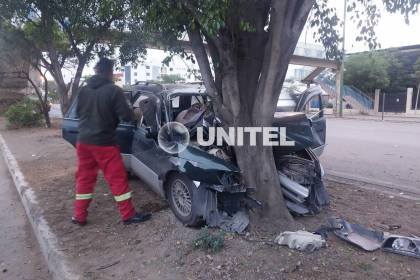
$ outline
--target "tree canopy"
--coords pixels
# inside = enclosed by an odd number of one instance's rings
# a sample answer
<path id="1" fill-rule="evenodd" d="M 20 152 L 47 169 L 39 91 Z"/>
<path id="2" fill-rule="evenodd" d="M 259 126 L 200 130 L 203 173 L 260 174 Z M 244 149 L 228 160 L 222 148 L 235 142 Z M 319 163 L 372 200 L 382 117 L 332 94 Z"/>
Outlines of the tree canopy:
<path id="1" fill-rule="evenodd" d="M 389 49 L 391 50 L 369 52 L 352 54 L 346 59 L 345 66 L 344 83 L 355 86 L 368 94 L 373 95 L 373 93 L 376 88 L 389 93 L 398 92 L 404 92 L 409 87 L 417 86 L 416 65 L 417 54 L 408 52 L 399 52 L 398 49 Z"/>
<path id="2" fill-rule="evenodd" d="M 48 1 L 36 0 L 17 1 L 13 0 L 5 0 L 0 2 L 0 19 L 3 26 L 21 31 L 25 44 L 31 48 L 36 48 L 38 53 L 44 54 L 40 58 L 45 66 L 53 77 L 58 87 L 62 109 L 65 112 L 69 105 L 72 93 L 77 91 L 85 65 L 96 56 L 108 56 L 115 53 L 116 48 L 119 48 L 119 59 L 124 64 L 130 61 L 135 62 L 145 54 L 145 43 L 141 20 L 132 11 L 129 0 L 120 0 L 114 1 L 106 0 L 102 1 L 90 0 L 83 1 L 53 0 Z M 71 84 L 64 82 L 63 69 L 66 65 L 76 68 L 76 73 Z"/>
<path id="3" fill-rule="evenodd" d="M 374 53 L 364 53 L 360 54 L 353 54 L 346 60 L 345 65 L 344 84 L 353 85 L 368 94 L 373 95 L 375 89 L 384 89 L 388 87 L 390 83 L 390 78 L 389 71 L 391 64 L 387 58 L 386 54 Z"/>
<path id="4" fill-rule="evenodd" d="M 160 76 L 162 77 L 161 78 L 163 83 L 169 83 L 173 84 L 177 82 L 181 82 L 186 80 L 178 74 L 164 74 Z"/>

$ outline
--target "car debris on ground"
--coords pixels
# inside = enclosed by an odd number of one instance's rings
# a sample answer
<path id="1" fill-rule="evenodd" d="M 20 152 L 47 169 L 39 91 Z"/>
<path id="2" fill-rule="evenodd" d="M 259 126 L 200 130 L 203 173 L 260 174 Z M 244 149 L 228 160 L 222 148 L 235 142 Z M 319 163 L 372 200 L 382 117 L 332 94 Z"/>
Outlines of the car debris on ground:
<path id="1" fill-rule="evenodd" d="M 420 258 L 420 238 L 415 236 L 411 237 L 392 234 L 385 232 L 368 229 L 358 224 L 348 222 L 342 219 L 336 218 L 329 218 L 328 223 L 333 229 L 334 234 L 341 239 L 350 243 L 367 251 L 375 251 L 379 249 L 390 252 L 412 257 Z"/>
<path id="2" fill-rule="evenodd" d="M 282 245 L 287 245 L 289 248 L 294 249 L 301 251 L 313 252 L 314 251 L 325 246 L 327 241 L 320 235 L 312 233 L 307 231 L 300 230 L 295 232 L 287 231 L 280 233 L 275 239 L 275 243 Z"/>
<path id="3" fill-rule="evenodd" d="M 313 232 L 299 230 L 295 232 L 287 231 L 281 233 L 275 238 L 274 242 L 280 245 L 287 245 L 289 248 L 301 251 L 312 252 L 327 245 L 325 244 L 328 237 L 328 233 L 333 232 L 339 238 L 366 251 L 371 252 L 381 249 L 385 251 L 416 258 L 420 258 L 420 238 L 416 236 L 403 236 L 366 228 L 361 225 L 354 223 L 350 223 L 343 219 L 332 217 L 327 220 L 326 225 L 323 225 Z"/>

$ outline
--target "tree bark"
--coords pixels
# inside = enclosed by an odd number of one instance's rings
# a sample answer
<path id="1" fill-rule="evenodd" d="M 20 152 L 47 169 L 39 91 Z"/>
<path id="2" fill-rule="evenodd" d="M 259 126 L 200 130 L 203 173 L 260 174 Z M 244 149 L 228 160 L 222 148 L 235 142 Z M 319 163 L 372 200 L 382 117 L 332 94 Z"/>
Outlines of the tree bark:
<path id="1" fill-rule="evenodd" d="M 50 109 L 51 109 L 48 103 L 49 88 L 48 87 L 48 81 L 45 75 L 47 73 L 43 73 L 41 74 L 44 80 L 44 94 L 42 102 L 43 107 L 43 111 L 44 119 L 48 128 L 51 128 L 51 122 L 49 114 Z"/>
<path id="2" fill-rule="evenodd" d="M 86 64 L 86 59 L 82 58 L 78 60 L 78 66 L 73 81 L 71 85 L 71 90 L 68 91 L 71 92 L 71 95 L 69 99 L 69 106 L 73 101 L 74 99 L 77 95 L 79 89 L 80 81 L 82 76 L 83 70 Z"/>
<path id="3" fill-rule="evenodd" d="M 235 147 L 235 153 L 237 160 L 237 162 L 243 174 L 247 186 L 255 188 L 254 198 L 262 202 L 262 207 L 261 211 L 255 211 L 251 217 L 252 221 L 260 224 L 269 221 L 273 224 L 284 226 L 293 225 L 293 218 L 287 210 L 283 197 L 273 155 L 272 147 L 265 147 L 261 145 L 254 146 Z"/>
<path id="4" fill-rule="evenodd" d="M 57 89 L 58 89 L 61 111 L 63 115 L 64 116 L 68 109 L 70 105 L 68 93 L 69 91 L 69 87 L 70 86 L 65 83 L 61 73 L 61 70 L 60 73 L 54 74 L 52 74 L 53 77 L 57 85 Z"/>
<path id="5" fill-rule="evenodd" d="M 29 73 L 28 73 L 23 74 L 27 77 L 27 79 L 30 83 L 34 89 L 39 101 L 39 108 L 44 118 L 46 126 L 50 129 L 51 125 L 49 114 L 48 106 L 46 102 L 44 102 L 44 98 L 43 98 L 42 94 L 39 89 L 35 82 L 30 78 Z M 47 97 L 47 92 L 45 94 Z"/>
<path id="6" fill-rule="evenodd" d="M 89 58 L 90 57 L 96 41 L 94 40 L 90 42 L 89 43 L 87 47 L 83 54 L 81 54 L 80 50 L 77 49 L 77 46 L 75 46 L 78 51 L 78 64 L 76 72 L 71 88 L 70 104 L 72 104 L 76 96 L 77 96 L 80 84 L 81 76 L 82 78 L 83 71 Z"/>
<path id="7" fill-rule="evenodd" d="M 288 67 L 289 62 L 307 18 L 313 4 L 311 0 L 238 1 L 232 2 L 230 11 L 225 21 L 226 25 L 219 30 L 217 35 L 211 36 L 203 32 L 208 43 L 212 59 L 217 59 L 217 66 L 213 69 L 219 71 L 213 75 L 221 80 L 216 82 L 209 68 L 209 63 L 205 54 L 200 31 L 200 18 L 194 11 L 194 7 L 191 1 L 186 7 L 195 19 L 194 30 L 189 30 L 189 36 L 191 43 L 191 47 L 196 57 L 203 76 L 206 89 L 211 93 L 220 90 L 218 98 L 222 101 L 216 103 L 217 111 L 221 113 L 223 107 L 230 117 L 221 116 L 225 126 L 230 127 L 255 126 L 253 127 L 272 126 L 276 105 Z M 293 220 L 285 204 L 275 163 L 272 147 L 264 147 L 261 139 L 257 139 L 257 146 L 252 146 L 247 143 L 243 146 L 234 148 L 237 163 L 242 172 L 246 187 L 255 188 L 254 197 L 262 203 L 262 211 L 258 211 L 251 216 L 253 223 L 274 224 L 280 225 L 277 229 L 283 229 L 294 225 Z M 250 23 L 256 29 L 252 31 L 242 30 L 240 26 L 243 21 Z M 269 27 L 267 32 L 267 21 Z"/>

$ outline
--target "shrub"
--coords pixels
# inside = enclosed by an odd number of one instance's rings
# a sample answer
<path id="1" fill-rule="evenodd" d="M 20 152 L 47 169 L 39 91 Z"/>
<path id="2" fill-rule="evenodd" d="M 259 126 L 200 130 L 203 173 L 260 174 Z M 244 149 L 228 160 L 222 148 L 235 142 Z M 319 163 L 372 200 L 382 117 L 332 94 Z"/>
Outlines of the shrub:
<path id="1" fill-rule="evenodd" d="M 207 227 L 203 227 L 199 232 L 196 239 L 195 239 L 193 244 L 195 248 L 198 248 L 203 249 L 209 251 L 216 252 L 220 250 L 224 247 L 224 242 L 225 234 L 222 230 L 217 234 L 211 233 Z"/>
<path id="2" fill-rule="evenodd" d="M 14 128 L 29 127 L 40 126 L 42 122 L 42 114 L 40 113 L 38 103 L 35 101 L 25 98 L 24 100 L 16 104 L 9 107 L 5 114 L 6 119 L 8 123 L 7 124 L 8 128 Z"/>

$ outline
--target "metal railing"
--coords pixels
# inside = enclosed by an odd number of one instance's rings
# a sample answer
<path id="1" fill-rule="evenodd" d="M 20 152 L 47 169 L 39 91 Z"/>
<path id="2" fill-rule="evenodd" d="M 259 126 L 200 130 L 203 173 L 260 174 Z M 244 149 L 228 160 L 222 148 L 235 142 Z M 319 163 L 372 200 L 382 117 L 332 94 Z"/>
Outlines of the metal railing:
<path id="1" fill-rule="evenodd" d="M 374 101 L 360 90 L 353 86 L 349 86 L 345 85 L 344 87 L 344 99 L 346 98 L 345 97 L 349 97 L 359 104 L 363 109 L 365 109 L 370 110 L 374 108 Z M 331 80 L 328 77 L 321 75 L 314 80 L 317 82 L 321 84 L 326 87 L 333 92 L 336 93 L 336 86 L 335 82 Z"/>

